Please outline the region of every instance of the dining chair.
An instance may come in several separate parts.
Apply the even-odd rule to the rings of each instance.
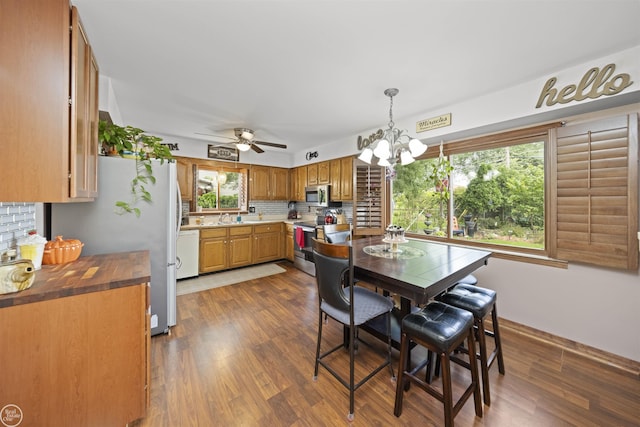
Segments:
[[[351,240],[351,224],[329,224],[323,226],[323,234],[326,242],[331,243],[342,243]]]
[[[317,382],[319,366],[322,366],[349,390],[349,412],[347,418],[351,422],[354,418],[354,396],[356,390],[388,365],[392,380],[396,380],[391,363],[391,312],[394,306],[392,300],[363,287],[355,285],[353,279],[353,261],[351,245],[325,243],[317,239],[313,239],[313,254],[316,267],[316,277],[319,300],[318,331],[314,375],[313,379]],[[387,350],[384,360],[363,378],[356,382],[355,375],[355,354],[357,342],[370,345],[359,337],[358,327],[371,320],[386,315]],[[348,343],[342,342],[321,354],[323,323],[323,313],[348,328]],[[334,369],[326,358],[343,347],[348,344],[349,362],[349,375],[347,379]]]

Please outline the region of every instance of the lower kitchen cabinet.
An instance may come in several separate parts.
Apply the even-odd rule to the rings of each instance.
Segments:
[[[293,235],[294,233],[293,224],[286,224],[286,229],[284,245],[285,247],[285,258],[293,263],[294,260],[294,240]]]
[[[229,268],[233,268],[250,265],[252,262],[252,226],[237,226],[235,227],[229,227]]]
[[[254,226],[254,250],[253,263],[259,263],[277,260],[282,258],[283,244],[283,223],[269,223],[271,224],[258,225]]]
[[[223,270],[228,268],[228,261],[227,240],[228,228],[223,228],[202,229],[200,232],[199,269],[199,273],[206,273]]]
[[[0,359],[2,370],[0,401],[4,416],[10,412],[20,418],[3,419],[3,425],[46,426],[122,426],[145,416],[149,402],[150,378],[150,333],[149,294],[150,265],[148,256],[139,252],[82,257],[76,261],[59,265],[44,265],[38,273],[32,287],[18,293],[0,295],[0,340],[3,344]],[[21,411],[11,412],[17,406]]]

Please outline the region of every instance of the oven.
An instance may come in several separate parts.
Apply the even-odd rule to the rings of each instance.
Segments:
[[[316,237],[316,223],[296,222],[293,225],[294,253],[294,266],[310,275],[315,276],[315,265],[313,261],[312,243],[312,239]]]

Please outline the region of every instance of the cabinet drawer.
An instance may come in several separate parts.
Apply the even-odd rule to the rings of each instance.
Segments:
[[[247,235],[252,234],[252,226],[250,225],[248,226],[239,226],[229,227],[229,235],[232,236]]]
[[[272,224],[256,225],[254,227],[254,233],[257,234],[267,233],[274,232],[278,232],[282,230],[281,225],[282,227],[282,223],[270,223]]]
[[[200,238],[202,239],[211,238],[222,237],[226,237],[228,228],[224,227],[225,228],[209,228],[201,229],[200,232]]]

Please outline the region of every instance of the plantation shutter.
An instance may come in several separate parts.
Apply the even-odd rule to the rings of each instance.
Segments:
[[[385,225],[385,167],[368,165],[363,162],[356,160],[354,165],[355,169],[354,180],[353,227],[354,235],[380,235],[384,233]]]
[[[638,126],[638,114],[632,114],[572,125],[557,129],[556,145],[552,149],[556,160],[551,173],[551,180],[555,196],[555,204],[552,209],[556,225],[555,246],[550,254],[556,258],[610,267],[634,270],[638,268],[638,176],[637,172]]]

